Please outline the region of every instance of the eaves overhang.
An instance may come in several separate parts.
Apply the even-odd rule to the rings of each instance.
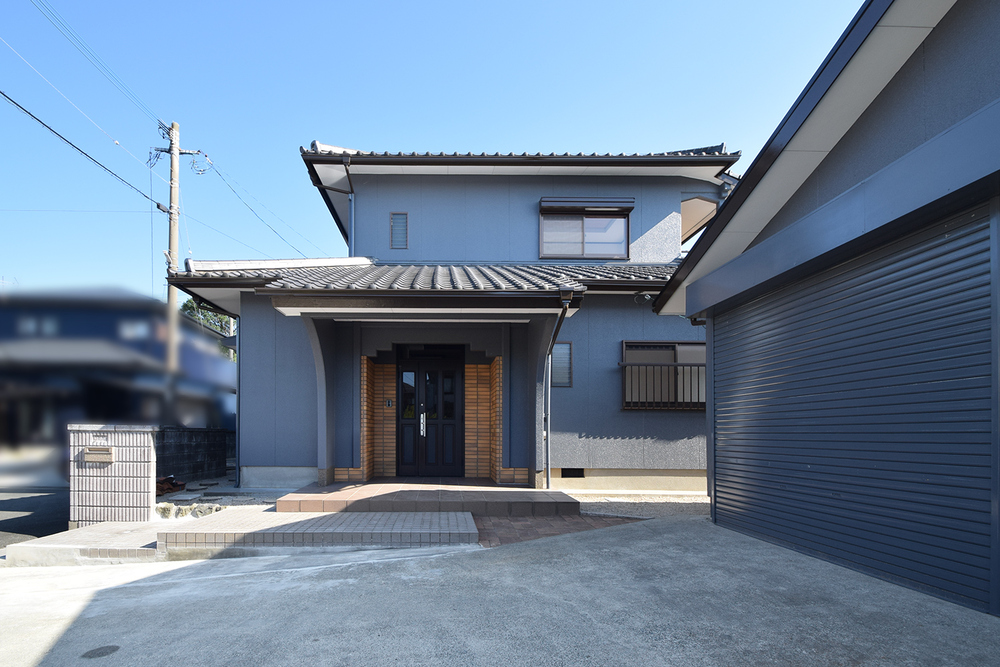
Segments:
[[[812,173],[878,95],[954,4],[954,0],[929,3],[919,0],[868,0],[859,11],[734,189],[653,303],[654,312],[686,314],[685,293],[686,285],[713,271],[742,253]]]
[[[324,145],[314,141],[309,149],[299,148],[313,185],[318,189],[345,240],[349,242],[349,196],[354,193],[352,175],[460,175],[505,176],[519,175],[542,176],[678,176],[707,181],[719,186],[723,183],[725,171],[741,158],[740,152],[727,153],[724,145],[681,151],[647,154],[541,154],[375,153]]]
[[[377,293],[297,291],[284,291],[264,290],[259,292],[271,297],[272,307],[286,316],[338,317],[342,319],[363,319],[379,316],[390,316],[401,319],[416,319],[446,317],[461,319],[475,316],[502,320],[506,319],[557,315],[560,311],[562,303],[559,291],[528,294],[517,292],[495,292],[484,294],[422,292],[394,293]],[[570,315],[581,307],[585,291],[573,290],[570,300]]]
[[[167,281],[194,296],[197,301],[226,314],[239,315],[241,295],[246,293],[278,299],[291,299],[315,309],[358,310],[388,308],[400,312],[407,311],[464,313],[558,311],[567,294],[573,301],[575,310],[586,292],[646,295],[658,292],[669,279],[674,269],[673,264],[589,263],[561,264],[540,263],[526,264],[383,264],[367,258],[330,258],[322,260],[188,261],[185,272],[172,273]]]

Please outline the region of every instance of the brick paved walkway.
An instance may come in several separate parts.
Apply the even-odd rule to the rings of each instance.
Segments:
[[[479,531],[479,544],[485,547],[493,547],[546,537],[630,523],[641,520],[630,518],[570,515],[546,517],[506,517],[474,516],[475,524]]]

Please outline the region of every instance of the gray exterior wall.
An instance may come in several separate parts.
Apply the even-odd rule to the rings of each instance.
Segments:
[[[240,339],[240,356],[253,362],[240,364],[240,443],[239,466],[317,466],[317,406],[316,379],[312,348],[303,321],[296,317],[286,317],[274,310],[268,297],[243,294],[241,298]]]
[[[544,354],[556,316],[532,317],[530,323],[463,324],[382,324],[285,317],[275,311],[266,297],[243,295],[240,355],[251,362],[243,365],[241,380],[241,466],[352,468],[360,465],[360,358],[392,350],[394,344],[462,344],[487,357],[504,356],[503,467],[541,469],[544,464],[543,441]],[[677,177],[355,176],[356,254],[388,262],[539,262],[539,200],[544,196],[633,197],[636,205],[630,216],[630,262],[668,263],[680,252],[681,201],[696,196],[716,198],[719,189],[710,183]],[[621,411],[621,340],[704,340],[704,329],[692,327],[685,319],[655,316],[646,302],[636,303],[631,295],[594,295],[585,297],[583,308],[565,323],[560,340],[573,340],[575,387],[552,391],[554,420],[553,465],[559,467],[650,470],[705,469],[705,415],[699,412]],[[401,251],[389,249],[390,216],[395,211],[409,214],[409,248]]]
[[[1000,49],[995,47],[1000,28],[1000,4],[992,0],[968,0],[955,5],[810,177],[756,238],[751,247],[760,243],[977,111],[1000,98]],[[956,153],[960,156],[965,147],[955,146]]]
[[[680,202],[695,195],[718,196],[718,188],[708,183],[685,178],[506,176],[366,176],[353,176],[355,191],[355,255],[373,257],[385,262],[539,262],[539,199],[545,196],[575,196],[586,197],[619,196],[636,198],[635,207],[630,217],[630,261],[642,263],[668,262],[680,253]],[[390,215],[393,211],[408,213],[409,242],[407,250],[390,249]]]
[[[573,387],[552,387],[552,467],[557,468],[673,469],[704,469],[706,465],[705,413],[700,411],[622,410],[621,341],[692,341],[705,339],[705,328],[680,317],[658,316],[652,313],[647,302],[636,303],[631,295],[587,295],[582,309],[564,322],[558,341],[572,343]]]

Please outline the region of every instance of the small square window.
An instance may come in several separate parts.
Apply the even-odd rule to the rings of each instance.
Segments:
[[[572,345],[568,342],[555,344],[552,351],[551,382],[551,387],[572,387]]]
[[[51,337],[57,336],[59,332],[59,321],[57,317],[53,316],[47,316],[42,318],[40,328],[41,335]]]
[[[32,316],[21,316],[17,322],[17,331],[19,336],[34,336],[38,334],[39,325],[37,317]]]
[[[408,213],[390,213],[390,249],[408,249]]]
[[[147,320],[121,320],[118,324],[118,336],[123,340],[146,340],[150,338],[151,332],[150,322]]]

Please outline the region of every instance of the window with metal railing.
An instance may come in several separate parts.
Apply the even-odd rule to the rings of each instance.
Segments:
[[[706,401],[706,363],[705,342],[623,341],[622,348],[622,408],[628,410],[704,410]]]

